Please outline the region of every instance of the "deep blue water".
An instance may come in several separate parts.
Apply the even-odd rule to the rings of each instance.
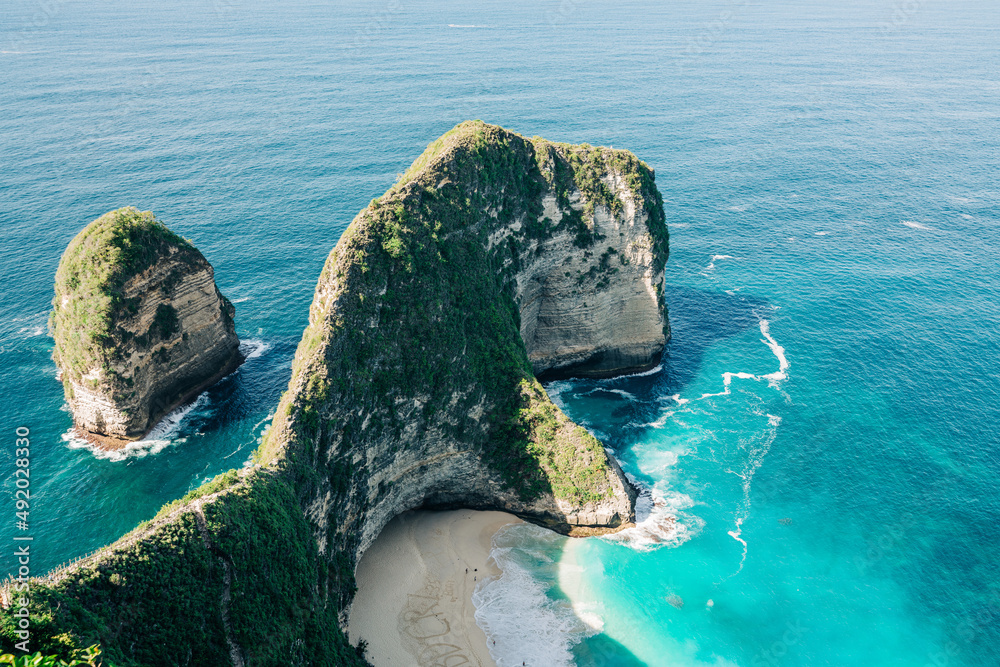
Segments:
[[[572,0],[472,3],[395,0],[350,6],[295,1],[280,7],[238,0],[150,4],[17,1],[0,6],[0,349],[2,476],[12,492],[14,428],[31,428],[33,566],[40,572],[106,544],[201,482],[248,459],[284,387],[322,262],[356,212],[388,187],[430,141],[463,119],[480,118],[532,136],[629,148],[655,168],[672,232],[666,294],[675,335],[659,373],[611,381],[559,383],[548,388],[569,414],[599,434],[659,504],[646,526],[623,540],[566,541],[529,528],[499,537],[507,569],[525,577],[518,586],[494,585],[492,613],[501,664],[515,660],[514,650],[583,665],[1000,665],[1000,580],[995,531],[1000,518],[1000,391],[1000,49],[1000,8],[994,2],[612,2]],[[215,267],[220,288],[237,306],[237,331],[258,355],[204,397],[161,444],[114,461],[71,447],[61,438],[70,426],[45,329],[55,269],[64,246],[88,221],[124,204],[152,210],[174,230],[193,240]],[[0,541],[16,534],[11,500]],[[533,609],[527,629],[513,624]]]

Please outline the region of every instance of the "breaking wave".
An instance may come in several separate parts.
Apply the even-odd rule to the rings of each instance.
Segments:
[[[80,437],[71,429],[62,435],[62,439],[71,449],[88,449],[95,457],[117,462],[132,458],[140,458],[157,454],[170,446],[185,442],[186,438],[176,437],[186,417],[195,410],[206,406],[209,401],[208,392],[203,392],[192,402],[180,407],[163,417],[145,437],[140,440],[128,443],[122,448],[110,451],[103,449]]]
[[[261,340],[253,339],[240,341],[240,351],[243,355],[245,360],[249,360],[260,357],[272,348],[271,344]]]
[[[645,488],[632,476],[627,474],[631,482],[641,491],[636,503],[636,525],[601,538],[608,541],[620,543],[637,551],[650,551],[664,547],[677,547],[698,534],[704,525],[704,521],[700,517],[689,515],[684,511],[694,506],[693,500],[687,495],[671,490],[662,491],[657,487]]]
[[[550,552],[560,549],[559,541],[567,539],[532,524],[517,524],[503,528],[493,537],[491,557],[501,571],[500,576],[481,580],[472,595],[476,621],[486,634],[489,651],[498,667],[518,667],[523,664],[568,667],[575,665],[571,647],[603,629],[603,620],[597,611],[589,608],[575,608],[569,600],[550,598],[551,584],[533,574],[538,569],[548,570],[557,567]]]

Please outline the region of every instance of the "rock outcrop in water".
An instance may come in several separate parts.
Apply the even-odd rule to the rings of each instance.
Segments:
[[[213,269],[198,250],[168,229],[151,214],[129,207],[112,211],[92,222],[70,242],[57,270],[51,327],[55,342],[54,358],[59,369],[78,434],[103,447],[116,448],[142,437],[167,413],[235,369],[242,361],[233,321],[234,307],[216,288]]]
[[[528,139],[498,127],[470,121],[435,141],[395,186],[359,213],[330,255],[320,277],[306,330],[293,361],[292,378],[251,467],[227,473],[166,507],[152,520],[101,552],[34,585],[32,603],[36,616],[52,619],[36,627],[40,646],[54,649],[100,642],[116,665],[185,664],[362,664],[340,629],[354,589],[353,569],[364,550],[394,515],[416,507],[502,509],[567,533],[616,530],[634,518],[635,491],[599,441],[560,412],[535,378],[539,374],[609,374],[645,369],[657,363],[669,332],[661,299],[668,240],[661,200],[650,169],[628,152]]]

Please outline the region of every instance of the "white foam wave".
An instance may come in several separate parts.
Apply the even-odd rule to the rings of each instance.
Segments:
[[[762,318],[759,322],[760,329],[764,339],[760,341],[768,346],[777,359],[779,364],[778,370],[770,374],[758,375],[746,372],[723,372],[723,391],[714,393],[704,393],[696,400],[727,395],[731,394],[731,383],[734,378],[761,381],[766,380],[771,387],[778,388],[780,382],[788,378],[787,371],[790,365],[785,355],[785,349],[777,343],[770,333],[768,320]]]
[[[46,325],[39,325],[37,326],[33,326],[21,328],[18,332],[18,335],[30,338],[31,337],[37,337],[46,334],[47,330]]]
[[[625,378],[644,377],[655,375],[660,372],[663,368],[662,364],[659,364],[653,368],[648,370],[626,375],[617,376],[613,379],[618,380]]]
[[[715,262],[720,261],[726,259],[736,259],[735,257],[727,255],[713,255],[711,258],[710,263],[705,269],[706,271],[711,270],[715,268]]]
[[[171,440],[156,440],[152,441],[142,440],[128,443],[124,448],[112,451],[105,450],[77,436],[72,429],[60,436],[70,449],[87,449],[97,458],[102,458],[115,462],[119,462],[131,458],[142,458],[146,456],[157,454],[167,447],[186,441],[186,439]]]
[[[761,378],[751,373],[743,372],[725,372],[723,375],[723,391],[715,393],[703,393],[697,400],[701,400],[706,398],[729,395],[731,392],[731,384],[733,378],[746,379],[752,379],[757,380]]]
[[[770,334],[768,320],[762,319],[760,322],[760,330],[765,339],[764,341],[779,361],[779,371],[761,377],[767,379],[772,387],[776,387],[778,382],[787,379],[787,374],[786,372],[790,365],[785,356],[785,349],[777,343]]]
[[[637,551],[644,552],[664,547],[676,547],[687,541],[697,534],[705,523],[698,517],[688,515],[683,511],[695,505],[689,496],[673,490],[662,491],[655,487],[652,489],[643,489],[636,501],[636,525],[602,538],[608,541],[618,542]],[[642,485],[633,477],[626,473],[632,483],[641,489]]]
[[[644,423],[630,422],[630,426],[645,428],[652,428],[659,429],[664,427],[668,419],[676,413],[673,411],[665,411],[662,415],[652,422]]]
[[[175,437],[184,419],[194,410],[208,403],[208,392],[203,392],[192,402],[176,409],[161,419],[142,440],[127,443],[123,448],[111,451],[105,450],[76,435],[73,428],[62,435],[62,439],[71,449],[88,449],[95,457],[117,462],[132,458],[141,458],[159,453],[169,446],[184,442],[186,438]]]
[[[923,230],[931,230],[932,228],[928,226],[918,222],[912,221],[901,221],[903,225],[914,229]]]
[[[517,528],[519,533],[545,530],[534,526],[519,525],[503,529],[494,536],[491,558],[502,572],[499,577],[485,579],[478,583],[472,597],[476,621],[486,634],[490,653],[498,667],[514,667],[522,664],[570,667],[574,662],[571,650],[576,643],[595,633],[594,624],[603,628],[603,620],[590,615],[582,621],[568,601],[551,599],[547,594],[548,586],[534,577],[516,561],[512,547],[499,546],[498,542],[511,528]],[[519,534],[519,544],[523,538]]]
[[[272,345],[264,341],[255,339],[240,341],[240,350],[246,360],[257,358],[261,356],[272,348]]]
[[[140,442],[153,442],[169,440],[177,433],[183,420],[194,410],[207,404],[208,400],[208,392],[203,392],[192,402],[176,409],[161,419]]]
[[[776,437],[777,429],[781,422],[781,417],[767,413],[768,421],[768,430],[758,442],[751,440],[746,443],[747,458],[740,471],[729,471],[738,476],[742,481],[743,497],[734,519],[734,529],[727,532],[731,537],[742,545],[742,550],[740,563],[736,571],[726,579],[732,578],[741,572],[745,564],[748,552],[748,543],[741,537],[743,523],[750,515],[750,494],[752,480],[756,472],[762,465]]]
[[[740,564],[738,569],[734,574],[729,576],[734,576],[740,572],[745,564],[745,562],[748,552],[748,544],[741,536],[742,531],[741,526],[746,517],[744,516],[737,516],[735,523],[735,529],[727,532],[727,534],[742,545],[742,552]]]
[[[829,235],[830,232],[826,231],[818,231],[813,234],[817,236],[822,236]]]
[[[601,392],[616,394],[628,400],[637,400],[635,395],[624,390],[612,388],[597,387],[583,394],[584,395],[590,395]]]

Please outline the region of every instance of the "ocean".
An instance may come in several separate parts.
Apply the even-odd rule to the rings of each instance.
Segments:
[[[391,0],[361,4],[219,0],[148,3],[15,0],[0,7],[0,365],[3,480],[12,495],[15,428],[30,429],[34,573],[90,553],[153,516],[160,506],[250,458],[284,389],[323,260],[358,210],[386,190],[428,143],[464,119],[477,118],[552,140],[627,148],[655,168],[671,234],[666,296],[674,336],[656,372],[611,380],[553,382],[546,389],[568,414],[598,435],[643,490],[639,525],[615,537],[569,540],[527,524],[498,533],[493,553],[505,574],[480,586],[475,597],[499,665],[918,666],[1000,666],[1000,558],[997,554],[1000,382],[1000,6],[988,1],[756,2],[553,0],[474,3]],[[115,457],[100,456],[65,437],[70,425],[46,332],[55,268],[68,241],[96,216],[127,204],[151,211],[201,249],[237,310],[236,325],[249,361],[142,443]],[[17,534],[11,501],[11,520],[0,522],[0,542]],[[5,549],[0,566],[12,572],[15,558]]]

